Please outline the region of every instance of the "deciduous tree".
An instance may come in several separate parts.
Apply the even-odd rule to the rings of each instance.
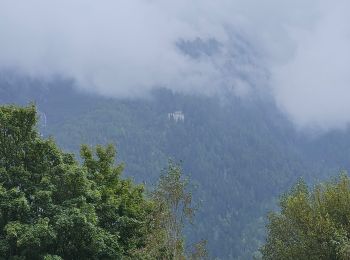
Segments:
[[[155,210],[154,202],[145,198],[143,186],[133,184],[130,180],[120,178],[124,167],[120,164],[115,165],[116,152],[113,146],[101,147],[94,149],[82,145],[81,154],[83,161],[82,165],[75,159],[73,155],[62,152],[56,145],[52,139],[44,139],[40,137],[36,128],[37,117],[34,105],[23,108],[15,106],[0,106],[0,256],[6,259],[122,259],[134,258],[133,252],[146,247],[147,238],[152,226],[148,218]]]
[[[321,184],[310,190],[304,182],[300,182],[289,192],[282,197],[280,202],[281,212],[269,214],[268,235],[266,243],[261,250],[263,259],[339,259],[350,259],[350,178],[344,173],[336,180],[327,183]]]

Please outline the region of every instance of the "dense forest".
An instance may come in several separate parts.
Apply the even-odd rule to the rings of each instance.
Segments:
[[[122,178],[123,164],[115,164],[116,152],[113,145],[97,146],[93,149],[86,145],[81,146],[80,155],[83,163],[77,162],[72,154],[62,152],[51,138],[47,139],[40,136],[36,126],[38,117],[35,106],[21,107],[10,105],[0,107],[0,259],[158,259],[204,259],[207,255],[204,240],[192,245],[190,251],[185,248],[185,240],[183,236],[183,228],[186,220],[191,220],[195,213],[188,179],[184,178],[180,165],[173,162],[161,173],[159,181],[150,194],[145,193],[144,185],[136,185],[129,179]]]
[[[162,168],[166,167],[169,158],[182,163],[185,172],[188,173],[194,186],[194,199],[200,202],[200,208],[194,220],[194,226],[186,230],[186,240],[190,241],[207,240],[210,255],[219,259],[250,259],[254,256],[260,257],[259,247],[263,246],[266,236],[266,214],[271,210],[276,209],[279,195],[288,189],[301,177],[309,184],[339,173],[339,169],[350,169],[350,131],[335,131],[324,134],[298,132],[269,97],[257,95],[245,98],[241,98],[229,92],[224,96],[185,95],[160,88],[142,99],[113,99],[82,92],[73,87],[74,83],[60,78],[47,82],[8,74],[2,76],[0,82],[0,104],[12,103],[25,105],[32,101],[36,103],[40,116],[39,131],[43,137],[52,136],[63,150],[78,155],[82,142],[91,146],[111,143],[117,146],[118,154],[118,163],[125,162],[125,175],[131,177],[137,183],[144,183],[148,188],[156,183]],[[167,114],[182,110],[184,120],[176,121]]]

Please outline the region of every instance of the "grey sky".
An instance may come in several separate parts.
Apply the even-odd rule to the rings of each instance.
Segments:
[[[208,94],[214,93],[223,87],[231,87],[240,95],[246,95],[257,89],[271,92],[278,104],[300,128],[319,127],[326,129],[344,127],[350,122],[350,103],[348,99],[350,95],[350,65],[350,22],[348,16],[350,4],[344,0],[333,1],[277,0],[175,0],[105,0],[101,1],[91,0],[0,0],[0,69],[15,69],[32,76],[48,78],[53,75],[59,74],[76,79],[78,86],[106,95],[120,97],[142,95],[155,86],[164,86],[175,90]],[[197,43],[205,49],[209,42],[217,42],[217,51],[208,52],[204,50],[191,56],[180,50],[179,41],[188,42],[187,47]]]

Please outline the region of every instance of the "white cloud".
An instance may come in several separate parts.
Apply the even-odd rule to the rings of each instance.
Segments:
[[[239,94],[252,93],[252,86],[257,88],[268,83],[271,87],[265,91],[271,91],[279,105],[300,128],[313,126],[325,128],[344,127],[350,120],[350,102],[346,99],[350,96],[348,71],[350,60],[349,46],[350,22],[347,14],[350,4],[344,0],[333,2],[322,0],[301,1],[255,0],[179,0],[175,1],[165,0],[56,0],[0,0],[0,68],[13,68],[33,76],[46,77],[58,74],[75,79],[79,87],[95,91],[101,94],[115,96],[130,96],[141,95],[156,86],[165,86],[175,90],[210,94],[223,87],[232,87]],[[199,37],[204,45],[213,39],[220,44],[219,50],[210,54],[204,50],[191,56],[183,53],[176,44],[182,39],[193,44]],[[270,82],[265,82],[265,70],[270,74]]]
[[[210,10],[205,10],[209,6],[200,10],[201,4],[188,4],[184,1],[173,2],[169,1],[114,1],[108,0],[101,2],[89,0],[63,1],[9,1],[1,1],[0,16],[0,35],[2,40],[0,44],[0,66],[15,68],[35,76],[49,76],[53,74],[60,74],[76,79],[80,86],[93,89],[103,94],[114,95],[133,95],[140,94],[155,86],[164,86],[185,90],[211,91],[209,85],[215,86],[220,76],[220,71],[213,62],[206,59],[192,59],[181,53],[176,46],[176,42],[180,39],[194,39],[198,37],[208,38],[213,37],[224,41],[225,32],[222,26],[208,21],[212,18],[203,15]]]
[[[296,124],[301,128],[310,127],[320,127],[326,129],[336,127],[344,128],[350,121],[350,19],[348,15],[349,7],[348,2],[338,0],[337,4],[330,6],[323,5],[323,14],[312,28],[299,27],[290,29],[290,35],[296,47],[295,51],[292,57],[283,64],[278,64],[271,69],[274,81],[274,93],[278,102],[282,108],[286,110]]]

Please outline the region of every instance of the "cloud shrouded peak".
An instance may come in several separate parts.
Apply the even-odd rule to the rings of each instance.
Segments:
[[[332,4],[328,1],[228,0],[216,0],[172,1],[164,0],[94,1],[90,0],[60,1],[33,0],[29,1],[9,0],[0,0],[0,69],[11,69],[36,77],[51,78],[54,74],[74,79],[78,87],[109,96],[129,96],[142,95],[154,87],[165,87],[179,91],[212,94],[223,88],[231,88],[239,95],[246,95],[260,89],[271,92],[278,104],[299,127],[321,127],[326,129],[346,126],[350,119],[350,103],[346,100],[350,95],[348,70],[350,61],[349,47],[350,43],[350,21],[347,15],[350,5],[344,0]]]

